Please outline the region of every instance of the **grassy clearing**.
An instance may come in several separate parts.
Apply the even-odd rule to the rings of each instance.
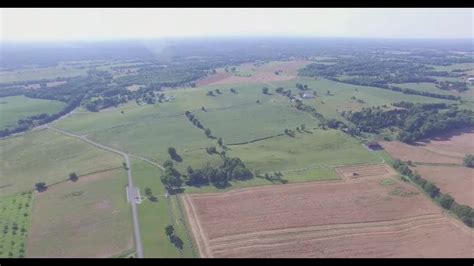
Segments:
[[[70,172],[75,172],[80,175],[121,166],[123,159],[119,156],[97,148],[80,140],[47,129],[15,137],[0,141],[0,196],[10,195],[15,193],[33,189],[36,182],[44,182],[50,184],[67,179]]]
[[[294,170],[307,168],[316,169],[319,167],[323,168],[338,165],[379,162],[381,160],[366,149],[356,140],[338,130],[324,130],[318,129],[311,132],[313,133],[299,133],[293,138],[286,135],[270,139],[244,145],[232,146],[230,151],[227,152],[229,156],[236,156],[243,159],[249,169],[255,170],[259,170],[263,173],[268,172],[282,171],[284,174],[284,178],[290,181],[307,181],[314,180],[313,174],[301,175],[292,173]]]
[[[131,210],[126,198],[125,190],[127,183],[127,176],[125,170],[114,170],[82,177],[76,182],[65,182],[49,188],[44,192],[35,195],[31,232],[28,238],[27,257],[111,257],[123,254],[133,249],[133,242]]]
[[[1,198],[0,201],[0,227],[2,231],[0,238],[0,258],[15,258],[24,257],[26,248],[25,246],[27,237],[31,222],[32,200],[32,192],[25,192]]]
[[[165,194],[165,190],[160,180],[161,172],[160,170],[150,165],[138,160],[132,160],[132,173],[134,177],[134,182],[137,187],[139,187],[141,194],[144,194],[146,188],[151,188],[153,195],[157,196],[158,200],[154,202],[147,200],[138,205],[138,209],[140,225],[145,257],[166,258],[175,258],[179,257],[177,249],[171,244],[166,235],[164,228],[169,224],[171,219],[168,210],[166,198],[161,196]]]
[[[213,145],[210,139],[206,138],[203,131],[194,126],[186,119],[184,115],[171,118],[164,118],[140,122],[131,126],[126,126],[113,128],[97,132],[91,135],[90,138],[98,142],[135,154],[150,158],[159,162],[163,162],[170,158],[167,151],[168,147],[173,147],[177,149],[178,154],[182,154],[184,162],[188,160],[186,151],[198,149]]]
[[[427,66],[432,66],[434,67],[436,71],[446,71],[450,72],[450,71],[458,69],[467,70],[474,69],[474,64],[472,63],[460,63],[458,64],[454,64],[445,66],[433,65],[429,65]]]
[[[225,143],[238,143],[280,134],[284,132],[285,128],[294,129],[304,123],[308,127],[315,127],[318,121],[306,113],[302,112],[290,107],[288,102],[284,103],[280,103],[272,101],[273,97],[268,99],[262,97],[261,104],[255,104],[224,110],[197,113],[196,115],[205,126],[211,129],[213,134],[218,137],[222,137]]]
[[[25,118],[29,116],[36,115],[43,113],[51,114],[56,113],[62,110],[66,105],[65,103],[59,101],[39,99],[34,99],[23,96],[13,96],[9,97],[4,97],[0,98],[0,129],[8,127],[16,126],[19,119]]]
[[[441,94],[447,94],[456,95],[460,94],[455,91],[451,90],[442,90],[436,87],[436,84],[429,82],[422,82],[418,83],[397,83],[391,84],[389,85],[397,86],[403,88],[407,88],[416,90],[420,91],[436,93]]]

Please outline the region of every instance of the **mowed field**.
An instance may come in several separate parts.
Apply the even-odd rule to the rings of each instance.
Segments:
[[[433,204],[415,188],[396,179],[385,177],[368,177],[363,179],[338,182],[323,183],[319,182],[278,186],[268,186],[230,191],[232,192],[192,195],[185,195],[181,198],[185,204],[190,224],[199,247],[199,251],[202,257],[471,257],[474,251],[473,240],[473,232],[457,224],[442,214],[440,209]]]
[[[39,193],[35,192],[34,198],[33,215],[31,231],[28,237],[27,252],[27,257],[111,257],[132,252],[134,245],[133,241],[131,213],[130,206],[127,202],[125,190],[127,184],[126,171],[119,169],[80,177],[77,182],[68,181],[49,187],[46,192]]]
[[[65,103],[59,101],[40,99],[34,99],[23,96],[13,96],[9,97],[0,97],[0,129],[8,127],[16,126],[19,119],[25,118],[29,116],[36,115],[44,113],[49,114],[53,114],[58,112],[62,110],[66,105]]]
[[[48,129],[38,131],[11,138],[0,140],[0,196],[10,195],[16,193],[34,189],[35,182],[44,182],[48,185],[68,178],[69,173],[75,172],[79,175],[83,175],[101,170],[121,167],[123,159],[119,156],[97,148],[80,140],[66,136]]]

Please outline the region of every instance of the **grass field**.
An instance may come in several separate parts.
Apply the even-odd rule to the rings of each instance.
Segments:
[[[0,140],[0,196],[8,195],[33,189],[36,182],[45,182],[49,184],[67,179],[70,172],[75,172],[80,175],[111,168],[121,167],[123,159],[120,156],[104,151],[79,140],[61,134],[47,129],[16,137]]]
[[[0,129],[8,127],[16,126],[19,119],[25,118],[29,116],[36,115],[43,113],[52,114],[56,113],[62,110],[66,105],[65,103],[58,101],[51,100],[37,99],[28,98],[24,96],[12,96],[10,97],[4,97],[0,98]]]
[[[30,229],[32,205],[32,192],[26,192],[0,198],[0,226],[2,233],[0,236],[0,258],[15,258],[24,257],[26,249],[25,245],[27,236]]]
[[[127,184],[126,171],[119,169],[82,177],[76,182],[69,181],[50,187],[47,191],[35,194],[31,232],[28,238],[27,257],[111,257],[132,252],[134,247],[132,229],[131,209],[126,199],[125,189]]]
[[[200,112],[196,114],[197,118],[207,127],[211,129],[213,134],[217,137],[222,137],[225,143],[238,143],[280,134],[284,132],[285,128],[294,129],[304,123],[308,128],[316,126],[318,121],[307,113],[302,112],[290,107],[290,103],[286,102],[280,103],[272,100],[273,97],[261,97],[261,104],[254,103],[249,105],[237,107],[225,110],[221,110],[205,112]]]
[[[299,133],[293,138],[286,135],[243,145],[231,146],[231,150],[227,152],[229,156],[236,156],[243,159],[247,167],[253,170],[259,170],[264,173],[269,172],[282,171],[284,178],[294,182],[331,179],[337,178],[334,173],[329,168],[336,165],[367,163],[380,162],[381,160],[366,149],[357,141],[340,131],[334,130],[325,130],[317,129],[310,131],[313,133]],[[324,175],[316,173],[323,171]]]
[[[132,167],[132,173],[134,177],[135,185],[139,187],[141,194],[144,195],[146,188],[150,188],[153,195],[157,196],[157,201],[144,200],[138,207],[139,217],[145,258],[167,258],[192,257],[193,253],[187,239],[183,222],[179,218],[179,212],[173,208],[171,213],[169,209],[171,200],[164,197],[166,192],[160,180],[161,171],[155,167],[138,160],[133,160]],[[183,241],[185,245],[181,256],[178,250],[169,240],[165,233],[165,227],[169,224],[173,224],[178,235]]]

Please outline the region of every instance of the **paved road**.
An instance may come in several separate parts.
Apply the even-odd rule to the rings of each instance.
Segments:
[[[138,190],[133,184],[131,169],[131,166],[128,154],[110,147],[109,147],[86,138],[86,136],[74,134],[48,125],[46,127],[63,134],[80,139],[99,148],[121,155],[124,157],[126,163],[128,179],[128,190]],[[140,227],[138,218],[138,214],[135,200],[131,200],[130,203],[132,208],[132,212],[134,232],[134,236],[136,248],[137,258],[143,258],[143,249],[142,244]],[[150,161],[149,163],[156,165],[158,165]]]

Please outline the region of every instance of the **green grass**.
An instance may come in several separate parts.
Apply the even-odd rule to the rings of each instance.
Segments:
[[[154,167],[141,161],[136,160],[132,160],[132,173],[134,177],[134,184],[139,188],[142,195],[145,193],[145,188],[151,188],[153,195],[157,195],[158,201],[154,202],[147,200],[143,201],[142,204],[138,205],[138,209],[141,232],[142,240],[144,251],[144,256],[147,258],[153,257],[158,258],[174,258],[179,257],[177,249],[171,244],[166,235],[164,229],[170,222],[170,218],[167,205],[167,200],[163,197],[159,195],[165,195],[165,190],[160,180],[161,171]]]
[[[131,209],[126,197],[125,189],[127,185],[127,173],[123,170],[113,170],[81,178],[76,182],[68,181],[49,188],[44,192],[35,195],[31,232],[28,238],[27,257],[114,257],[129,252],[133,249],[133,235]]]
[[[316,129],[309,133],[297,133],[296,137],[282,136],[248,144],[235,146],[231,146],[231,150],[227,152],[228,156],[235,156],[241,158],[245,163],[247,167],[253,170],[261,170],[262,172],[288,171],[288,175],[284,173],[284,178],[289,180],[306,181],[313,180],[311,173],[304,179],[297,174],[292,174],[291,171],[303,168],[309,168],[313,169],[329,167],[337,165],[365,163],[379,162],[381,160],[366,149],[356,140],[338,130],[326,130]]]
[[[48,129],[43,130],[7,139],[0,140],[0,196],[9,195],[16,193],[33,189],[36,182],[45,182],[48,184],[54,183],[68,178],[69,172],[76,172],[79,176],[96,171],[118,167],[122,165],[123,159],[121,156],[102,150],[82,141],[53,131]]]
[[[432,66],[434,67],[436,71],[447,71],[449,72],[453,70],[458,69],[467,70],[474,69],[474,64],[472,63],[457,63],[459,64],[454,64],[446,66],[433,65],[429,65],[427,66]]]
[[[436,87],[436,84],[429,82],[422,82],[418,83],[403,83],[389,84],[391,85],[403,88],[407,88],[416,90],[420,91],[429,92],[440,94],[448,94],[457,95],[456,91],[450,90],[442,90]]]
[[[317,120],[308,114],[297,110],[291,107],[289,102],[273,102],[273,97],[261,97],[261,104],[254,103],[249,105],[223,110],[196,113],[196,115],[205,127],[210,128],[214,136],[223,138],[224,143],[238,143],[280,134],[284,132],[285,128],[294,129],[302,124],[309,128],[317,125]]]
[[[28,98],[24,96],[12,96],[10,97],[4,97],[0,98],[0,129],[16,126],[19,119],[25,118],[33,115],[37,115],[42,113],[53,114],[58,112],[62,110],[66,105],[65,103],[59,101],[39,99]]]
[[[1,198],[0,199],[0,228],[2,232],[0,236],[0,258],[17,258],[25,256],[26,244],[26,239],[31,226],[32,196],[31,192],[25,192]],[[17,229],[13,229],[17,227]]]
[[[174,147],[183,158],[187,162],[187,154],[193,154],[187,152],[213,145],[217,145],[205,136],[203,131],[194,126],[182,115],[177,117],[156,119],[137,123],[132,126],[126,126],[113,128],[97,132],[91,135],[90,138],[96,141],[128,152],[146,157],[162,163],[169,158],[167,151],[168,147]]]

